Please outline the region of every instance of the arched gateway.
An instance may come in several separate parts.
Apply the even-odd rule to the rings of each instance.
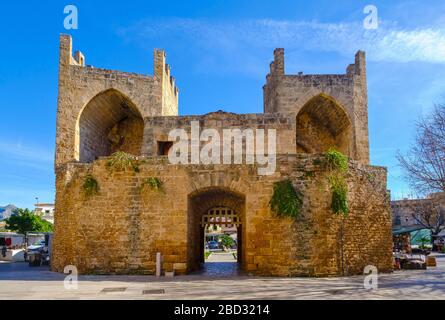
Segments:
[[[71,37],[62,35],[60,47],[59,78],[55,171],[56,179],[55,227],[51,266],[52,270],[62,272],[67,265],[75,265],[79,273],[122,274],[155,274],[157,253],[162,253],[162,271],[184,274],[198,270],[204,259],[204,233],[207,225],[230,226],[237,235],[239,263],[242,269],[255,275],[282,276],[332,276],[342,274],[363,274],[364,266],[375,265],[381,273],[392,269],[392,238],[385,168],[369,165],[368,121],[365,52],[359,52],[344,74],[312,75],[285,73],[284,49],[276,49],[264,89],[264,113],[242,114],[219,112],[206,115],[178,116],[178,91],[163,50],[154,50],[153,76],[108,70],[86,66],[82,54],[73,55]],[[194,143],[201,138],[194,135],[192,123],[198,123],[201,130],[210,129],[224,139],[224,128],[258,133],[272,130],[276,131],[276,153],[274,170],[263,176],[258,169],[264,167],[255,151],[255,161],[247,163],[247,147],[242,162],[204,164],[193,162],[172,164],[165,155],[173,142],[169,132],[178,129]],[[345,217],[334,214],[332,208],[332,188],[324,152],[332,146],[351,158],[346,175],[348,212]],[[270,207],[270,201],[282,181],[294,188],[295,193],[287,188],[280,198],[285,202],[296,194],[301,196],[301,209],[292,217],[274,212]],[[128,152],[131,165],[114,170],[108,157],[117,151]],[[190,148],[188,156],[197,151]]]
[[[205,228],[210,225],[214,225],[228,227],[235,227],[237,234],[237,251],[238,262],[242,268],[244,260],[243,257],[243,239],[245,239],[243,228],[245,231],[245,196],[242,194],[224,187],[209,187],[194,192],[188,196],[188,215],[187,224],[188,232],[187,259],[189,272],[198,270],[204,261],[204,248]]]

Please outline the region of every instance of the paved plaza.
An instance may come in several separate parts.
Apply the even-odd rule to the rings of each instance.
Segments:
[[[363,284],[364,277],[360,276],[340,278],[281,278],[253,277],[246,275],[238,274],[233,263],[223,261],[231,256],[214,256],[210,261],[218,260],[206,264],[206,269],[198,274],[168,278],[157,278],[153,276],[79,276],[78,290],[68,290],[64,288],[63,282],[65,275],[51,272],[45,267],[37,267],[31,268],[25,263],[0,263],[0,299],[200,299],[213,299],[217,300],[226,299],[445,299],[445,255],[437,256],[438,266],[427,270],[403,271],[397,271],[391,274],[379,274],[378,290],[365,290]]]

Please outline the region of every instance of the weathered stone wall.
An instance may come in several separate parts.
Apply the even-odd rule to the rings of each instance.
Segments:
[[[144,140],[142,154],[146,156],[154,156],[158,155],[158,141],[169,141],[169,131],[176,129],[184,129],[191,139],[191,125],[192,121],[199,122],[200,132],[206,129],[216,129],[222,141],[224,137],[223,129],[239,129],[242,131],[248,129],[252,129],[254,134],[256,129],[265,129],[264,149],[267,153],[268,147],[268,129],[276,129],[276,153],[281,154],[289,153],[296,154],[295,129],[295,120],[286,115],[274,114],[236,114],[224,112],[215,112],[201,116],[158,117],[149,117],[145,119],[145,123]],[[245,154],[245,140],[243,146],[243,154]],[[205,142],[201,142],[201,147],[205,145]]]
[[[154,52],[154,76],[160,80],[162,84],[162,115],[167,116],[173,116],[178,115],[178,99],[179,91],[175,84],[175,78],[171,74],[170,66],[166,62],[166,55],[163,50],[155,49]]]
[[[137,156],[141,154],[141,150],[143,138],[144,125],[144,121],[140,118],[132,117],[133,118],[128,118],[120,122],[114,126],[108,136],[110,141],[111,140],[114,142],[111,147],[111,154],[112,154],[118,151],[122,151]],[[115,140],[112,138],[115,137]]]
[[[326,276],[362,273],[364,266],[371,264],[376,265],[380,271],[390,271],[392,266],[391,245],[391,220],[386,189],[386,172],[384,168],[367,166],[351,161],[347,181],[350,190],[348,196],[350,215],[344,218],[334,215],[330,207],[331,195],[322,156],[306,156],[284,155],[279,157],[277,173],[272,176],[258,176],[255,165],[170,165],[165,158],[139,160],[139,173],[132,170],[110,173],[106,166],[106,159],[96,161],[91,164],[69,164],[60,168],[57,174],[56,220],[52,268],[56,271],[62,271],[65,265],[76,265],[81,273],[154,273],[156,251],[164,255],[163,269],[183,273],[192,270],[197,250],[189,242],[197,237],[190,231],[197,222],[196,211],[191,209],[190,197],[206,193],[210,190],[217,193],[233,192],[245,199],[243,218],[243,243],[242,264],[245,270],[254,274],[280,276]],[[297,219],[275,217],[268,204],[272,194],[273,182],[289,178],[303,195],[304,202],[301,216]],[[83,179],[88,172],[98,180],[100,188],[99,194],[87,197],[82,192]],[[143,180],[149,177],[158,177],[163,183],[163,191],[158,191],[142,186]],[[221,205],[229,205],[234,201],[230,198]],[[343,222],[343,239],[340,233]]]

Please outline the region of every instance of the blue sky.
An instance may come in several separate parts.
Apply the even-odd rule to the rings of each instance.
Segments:
[[[78,1],[70,2],[60,1],[25,1],[21,4],[8,1],[0,5],[0,105],[1,111],[0,140],[0,205],[13,204],[23,207],[32,207],[36,196],[41,201],[49,202],[54,200],[54,180],[53,167],[57,97],[58,38],[60,33],[71,33],[74,39],[74,49],[82,51],[86,56],[87,63],[97,67],[152,74],[152,51],[156,47],[165,49],[180,91],[180,114],[201,114],[220,109],[242,113],[262,112],[262,89],[274,47],[284,47],[286,51],[286,73],[344,73],[345,67],[353,61],[355,52],[360,49],[367,51],[368,66],[369,122],[372,164],[389,167],[388,186],[394,199],[407,196],[410,192],[402,177],[394,157],[397,150],[405,151],[412,140],[415,120],[430,110],[433,104],[445,100],[445,1],[337,1],[239,1],[168,1],[164,4],[159,1]],[[75,4],[79,11],[79,30],[66,31],[63,27],[63,7],[69,4]],[[365,31],[362,26],[364,6],[374,4],[379,10],[379,29]]]

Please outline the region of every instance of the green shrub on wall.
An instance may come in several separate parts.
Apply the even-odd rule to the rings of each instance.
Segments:
[[[334,149],[329,149],[325,154],[326,163],[327,167],[330,171],[328,178],[329,185],[332,192],[331,208],[335,214],[340,214],[347,215],[349,212],[348,204],[347,200],[348,188],[346,183],[345,176],[348,170],[348,159],[345,155],[338,151]]]
[[[332,193],[332,198],[331,207],[334,213],[338,214],[342,214],[346,215],[349,211],[347,200],[347,196],[348,190],[346,183],[342,177],[329,177],[329,181]]]
[[[147,187],[148,187],[154,190],[161,190],[162,188],[162,182],[159,178],[155,177],[150,177],[146,179],[145,179],[142,184],[142,188]]]
[[[134,170],[135,172],[139,172],[139,168],[136,163],[135,157],[132,155],[122,151],[118,151],[112,155],[111,156],[106,165],[108,169],[110,172],[115,171],[121,171],[125,170],[130,169]]]
[[[270,208],[279,216],[287,216],[296,218],[300,215],[302,204],[302,199],[301,195],[295,190],[290,180],[285,180],[278,182],[274,183],[273,192],[272,198],[269,203]]]
[[[326,163],[329,170],[334,171],[347,172],[348,168],[348,158],[342,153],[332,148],[325,153],[325,155]]]
[[[90,174],[89,174],[84,178],[84,182],[82,186],[83,191],[85,195],[85,196],[89,197],[95,195],[99,192],[99,185],[96,179]]]

